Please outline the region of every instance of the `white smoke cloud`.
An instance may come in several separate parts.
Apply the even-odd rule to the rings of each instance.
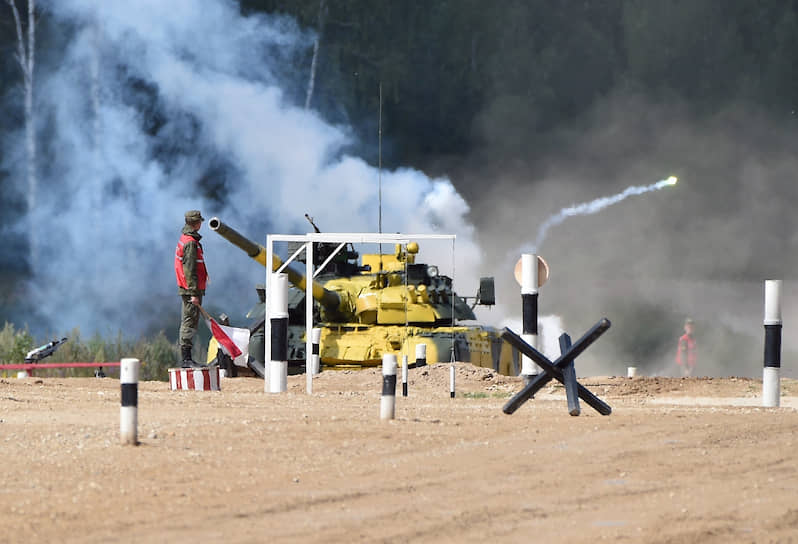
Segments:
[[[269,228],[273,232],[308,232],[303,216],[308,211],[325,231],[376,231],[378,210],[378,170],[345,151],[351,143],[347,128],[330,125],[316,113],[290,104],[279,85],[291,57],[311,45],[311,37],[285,17],[241,16],[237,3],[226,0],[143,0],[128,3],[99,0],[52,0],[44,5],[49,17],[71,33],[61,55],[52,56],[38,68],[38,106],[48,120],[47,148],[43,155],[52,161],[41,169],[40,193],[45,194],[32,217],[42,240],[42,265],[31,282],[35,302],[53,318],[52,326],[102,332],[138,332],[152,314],[179,311],[172,269],[173,251],[187,209],[200,208],[207,219],[214,214],[261,244]],[[466,204],[447,178],[431,179],[412,168],[382,172],[383,231],[457,233],[457,285],[477,282],[466,276],[480,258]],[[254,297],[253,283],[263,281],[264,271],[235,248],[202,227],[211,278],[207,300],[236,317]],[[202,199],[198,180],[215,163],[223,163],[228,172],[224,208]]]

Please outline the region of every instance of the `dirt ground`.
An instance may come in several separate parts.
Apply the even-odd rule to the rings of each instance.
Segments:
[[[798,542],[797,381],[782,380],[782,408],[760,408],[761,381],[738,378],[710,379],[591,377],[580,381],[614,408],[611,416],[601,416],[584,403],[579,418],[568,415],[563,387],[551,385],[509,417],[500,410],[522,383],[463,363],[457,365],[457,398],[450,399],[448,364],[410,370],[409,397],[396,396],[396,420],[379,421],[381,377],[377,370],[325,372],[314,381],[314,394],[305,394],[305,376],[290,376],[287,394],[266,394],[261,380],[249,378],[224,379],[221,392],[170,392],[168,383],[146,382],[139,384],[139,446],[122,446],[119,434],[119,380],[88,378],[7,378],[0,381],[0,445],[4,467],[0,498],[0,542],[487,542],[594,542],[598,540],[665,543]]]

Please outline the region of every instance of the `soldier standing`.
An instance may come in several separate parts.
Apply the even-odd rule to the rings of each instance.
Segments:
[[[176,247],[175,258],[175,270],[179,294],[182,300],[181,323],[179,333],[179,341],[182,358],[182,367],[191,367],[202,366],[195,362],[192,357],[193,338],[197,330],[199,318],[199,306],[202,301],[208,279],[207,271],[204,260],[203,249],[200,242],[201,236],[198,232],[204,219],[199,210],[190,210],[185,213],[185,225]]]
[[[679,339],[676,360],[677,365],[680,367],[682,376],[687,377],[691,376],[695,368],[696,362],[696,343],[693,335],[694,329],[693,319],[687,318],[684,325],[684,333]]]

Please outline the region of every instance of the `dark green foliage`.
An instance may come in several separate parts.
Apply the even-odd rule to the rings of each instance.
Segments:
[[[555,128],[590,111],[592,105],[612,90],[628,88],[647,96],[677,98],[689,104],[698,114],[713,115],[739,99],[777,113],[790,114],[798,100],[798,4],[793,1],[768,2],[700,0],[608,0],[604,1],[500,0],[493,2],[471,0],[426,2],[374,0],[241,0],[243,13],[266,12],[294,16],[302,27],[316,30],[322,35],[313,104],[331,119],[349,121],[364,142],[375,142],[380,82],[383,88],[384,131],[390,142],[386,164],[417,163],[452,154],[464,155],[488,144],[512,157],[545,150],[547,137]],[[309,75],[311,51],[295,68]]]
[[[23,330],[16,330],[13,324],[6,322],[2,330],[0,330],[0,363],[11,362],[22,362],[25,356],[34,346],[34,342],[33,338],[27,329]]]
[[[545,152],[552,131],[587,113],[598,100],[617,89],[630,89],[645,96],[680,99],[700,114],[711,115],[742,99],[782,117],[792,117],[798,98],[798,1],[753,2],[749,0],[603,0],[497,0],[493,2],[470,0],[422,2],[409,0],[239,0],[244,15],[268,15],[295,19],[300,27],[321,37],[312,106],[332,122],[351,125],[365,148],[358,151],[375,163],[380,83],[383,89],[384,161],[387,166],[430,163],[443,157],[463,156],[488,145],[511,157]],[[0,97],[19,85],[22,76],[14,58],[16,36],[8,5],[0,7]],[[313,51],[310,42],[306,50],[282,60],[295,65],[276,67],[288,98],[304,105]],[[50,34],[55,33],[44,10],[39,16],[39,57],[52,58]],[[157,133],[160,124],[156,110],[148,120]],[[137,91],[131,81],[131,97]]]

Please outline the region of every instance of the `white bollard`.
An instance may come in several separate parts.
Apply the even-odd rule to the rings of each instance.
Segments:
[[[763,374],[762,407],[780,407],[780,369],[776,367],[763,367]]]
[[[455,364],[452,362],[450,365],[450,398],[455,398]]]
[[[764,316],[765,342],[763,372],[763,382],[762,407],[780,407],[780,379],[782,326],[781,305],[781,280],[765,280],[765,309]]]
[[[137,434],[137,405],[139,373],[139,369],[140,363],[138,359],[132,358],[122,358],[120,366],[121,402],[120,413],[120,435],[122,445],[138,445]]]
[[[314,375],[321,373],[320,352],[320,348],[321,328],[313,328],[311,332],[312,351],[311,358],[311,370]]]
[[[403,397],[408,397],[408,356],[403,354],[402,359],[402,393]]]
[[[26,370],[21,370],[23,371],[18,371],[17,376],[18,379],[24,379],[29,377],[28,371]]]
[[[426,344],[417,344],[415,350],[415,354],[416,358],[415,363],[415,367],[418,368],[427,365],[426,356]]]
[[[633,378],[637,376],[637,367],[631,366],[627,368],[627,377],[629,378]]]
[[[287,391],[287,371],[288,365],[287,361],[288,347],[288,307],[287,303],[288,285],[288,279],[287,274],[272,274],[269,289],[268,299],[270,303],[269,314],[271,329],[271,355],[269,367],[269,393],[279,393]]]
[[[382,369],[383,378],[382,391],[380,403],[380,420],[387,420],[395,418],[395,403],[397,360],[395,354],[383,354]]]
[[[521,260],[522,266],[522,285],[521,289],[523,330],[521,336],[524,341],[534,348],[538,348],[538,288],[539,280],[537,254],[522,254]],[[541,368],[525,355],[521,355],[522,361],[521,374],[527,384],[534,375],[541,373]]]

